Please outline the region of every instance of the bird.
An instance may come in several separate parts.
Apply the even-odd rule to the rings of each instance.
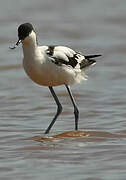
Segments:
[[[26,73],[32,81],[42,86],[47,86],[49,89],[54,99],[57,106],[57,111],[54,117],[46,130],[45,130],[44,134],[48,134],[62,111],[62,106],[54,90],[54,87],[57,86],[64,85],[66,88],[70,97],[73,107],[74,111],[75,123],[75,131],[79,130],[78,129],[79,110],[76,103],[70,87],[72,84],[79,83],[86,79],[85,69],[86,69],[90,66],[95,64],[97,60],[93,59],[96,58],[102,55],[101,54],[89,55],[84,55],[80,52],[74,50],[68,47],[61,45],[46,45],[40,46],[38,45],[37,36],[36,32],[32,24],[27,22],[20,25],[19,24],[18,31],[18,40],[13,47],[9,48],[14,49],[21,43],[22,43],[23,53],[23,66]]]

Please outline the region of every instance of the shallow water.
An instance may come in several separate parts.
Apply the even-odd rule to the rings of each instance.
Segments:
[[[11,5],[9,0],[1,1],[0,12],[0,21],[1,25],[0,32],[0,118],[0,180],[39,180],[43,179],[50,180],[60,179],[65,180],[126,180],[126,141],[125,137],[126,133],[126,79],[126,73],[125,69],[126,65],[126,43],[125,39],[126,33],[126,25],[125,21],[126,13],[125,9],[126,5],[126,0],[119,1],[115,0],[99,0],[91,1],[73,0],[61,1],[55,0],[51,1],[35,0],[21,1],[11,0]],[[12,51],[8,48],[17,40],[17,26],[24,22],[30,22],[34,24],[38,33],[38,39],[40,44],[57,44],[66,45],[88,54],[99,53],[104,55],[97,60],[97,64],[88,71],[88,81],[81,84],[72,86],[72,90],[80,110],[80,117],[79,124],[80,130],[88,131],[92,136],[80,138],[75,137],[71,138],[67,137],[41,142],[37,141],[35,137],[43,136],[44,130],[46,129],[55,113],[55,104],[47,88],[35,85],[26,75],[22,67],[22,49],[20,47]],[[73,130],[74,128],[74,119],[72,106],[64,86],[55,88],[60,100],[63,104],[64,110],[62,114],[58,119],[50,134],[50,136]]]

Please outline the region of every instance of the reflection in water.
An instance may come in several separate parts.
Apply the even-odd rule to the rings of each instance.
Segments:
[[[29,139],[41,142],[53,142],[58,141],[63,139],[65,140],[73,138],[77,140],[79,138],[81,138],[82,142],[84,140],[89,140],[93,142],[96,141],[96,138],[100,140],[100,139],[102,140],[106,140],[112,138],[112,139],[115,138],[113,139],[120,138],[118,139],[122,138],[126,138],[126,135],[122,134],[116,134],[107,132],[93,131],[83,131],[77,130],[79,131],[69,131],[57,134],[58,135],[48,136],[50,135],[46,136],[48,135],[42,136],[36,136]]]

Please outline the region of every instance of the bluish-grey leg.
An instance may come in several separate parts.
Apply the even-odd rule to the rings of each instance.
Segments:
[[[69,94],[70,97],[73,105],[74,107],[75,123],[75,130],[78,130],[78,122],[79,114],[79,110],[78,109],[75,101],[71,91],[70,86],[66,85],[65,85]]]
[[[50,85],[49,87],[50,91],[57,105],[57,112],[55,116],[52,121],[48,127],[45,132],[45,134],[48,134],[50,130],[55,122],[57,118],[60,114],[62,111],[62,106],[59,101],[59,100],[54,91],[52,87]]]

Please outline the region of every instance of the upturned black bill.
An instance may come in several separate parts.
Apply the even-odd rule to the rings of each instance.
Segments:
[[[8,47],[13,50],[14,49],[21,43],[21,42],[20,38],[13,47]]]

